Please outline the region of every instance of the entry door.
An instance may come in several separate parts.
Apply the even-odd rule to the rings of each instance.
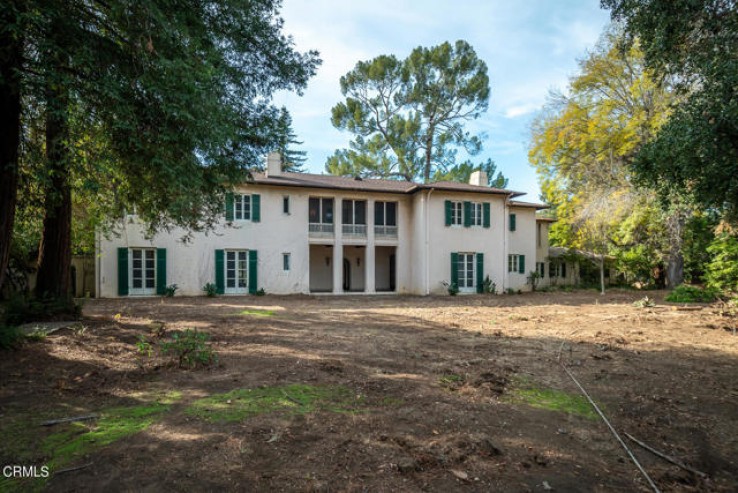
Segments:
[[[247,293],[247,268],[248,264],[247,259],[247,251],[243,250],[228,250],[225,252],[226,258],[225,266],[226,272],[226,284],[225,289],[226,293]]]
[[[349,259],[344,259],[343,264],[343,291],[350,291],[351,285],[351,265]]]
[[[476,292],[476,287],[474,283],[475,276],[474,275],[475,264],[474,259],[474,253],[459,253],[458,268],[458,286],[460,291],[465,292]]]
[[[131,281],[130,292],[131,295],[144,295],[155,294],[156,279],[155,258],[155,249],[131,248],[131,268],[130,277]]]

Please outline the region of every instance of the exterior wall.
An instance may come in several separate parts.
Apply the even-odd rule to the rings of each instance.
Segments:
[[[536,233],[536,264],[540,263],[544,263],[544,276],[538,280],[538,287],[545,287],[550,285],[549,258],[549,232],[551,223],[547,221],[537,221],[536,228],[540,228],[540,239],[538,236],[538,230]]]
[[[536,247],[536,224],[535,209],[528,207],[509,207],[505,219],[507,223],[507,232],[508,238],[507,253],[504,258],[504,263],[506,278],[505,289],[509,288],[516,290],[530,290],[531,286],[528,282],[529,274],[536,269],[535,263],[537,258]],[[525,272],[521,274],[517,270],[514,272],[508,272],[508,267],[507,263],[509,254],[525,255]],[[509,224],[510,218],[509,214],[516,214],[516,231],[509,231]]]
[[[426,294],[447,292],[443,282],[451,282],[451,253],[484,253],[483,277],[488,275],[500,292],[507,288],[528,289],[527,278],[542,250],[536,246],[535,208],[507,208],[504,195],[457,192],[428,189],[411,195],[256,185],[245,185],[236,189],[236,193],[255,193],[261,196],[260,222],[236,221],[229,227],[223,219],[214,232],[193,234],[185,244],[185,231],[175,229],[146,239],[143,228],[132,215],[122,220],[114,236],[109,238],[98,237],[97,275],[97,291],[101,297],[118,297],[118,248],[165,248],[167,252],[166,284],[178,284],[177,295],[201,295],[204,284],[215,282],[215,249],[257,250],[258,287],[269,293],[278,294],[321,292],[342,293],[344,258],[350,262],[352,289],[370,293],[389,289],[389,257],[395,255],[395,291],[399,293]],[[490,227],[445,226],[445,200],[490,203]],[[318,238],[309,237],[309,200],[312,196],[334,198],[334,238]],[[362,239],[343,237],[341,203],[343,199],[367,200],[367,237]],[[397,217],[398,237],[394,239],[374,238],[374,205],[376,201],[398,202]],[[507,253],[526,255],[525,274],[507,272]],[[516,232],[509,232],[509,211],[518,215]],[[283,253],[290,253],[290,271],[283,271]],[[283,213],[283,196],[290,197],[290,214]]]
[[[215,282],[215,249],[244,249],[258,251],[258,287],[275,294],[310,293],[311,286],[336,290],[336,274],[341,281],[343,254],[336,269],[336,251],[350,253],[352,264],[352,278],[366,288],[368,279],[374,280],[374,262],[366,257],[367,248],[357,249],[353,246],[396,245],[396,268],[397,292],[412,293],[412,251],[411,198],[396,194],[340,193],[334,191],[247,185],[235,189],[236,193],[255,193],[261,196],[261,222],[235,221],[229,228],[224,219],[215,231],[206,234],[196,233],[185,243],[181,239],[185,237],[185,231],[176,229],[146,239],[143,227],[134,216],[127,216],[116,229],[115,234],[109,238],[98,237],[97,266],[100,297],[118,297],[117,248],[167,248],[167,284],[177,284],[179,295],[201,295],[204,284]],[[308,205],[310,197],[330,197],[334,199],[334,217],[335,239],[315,240],[308,237]],[[363,240],[341,239],[341,199],[367,200],[367,212],[368,238]],[[379,200],[398,202],[398,239],[373,241],[374,202]],[[282,253],[290,253],[292,266],[288,272],[283,271]],[[290,196],[290,214],[283,214],[283,196]],[[328,275],[334,277],[325,279],[325,256],[331,257]],[[318,250],[317,245],[328,253],[310,256]],[[317,280],[311,283],[311,262]],[[359,267],[355,259],[359,249],[361,258]],[[324,248],[339,243],[339,248]],[[343,282],[339,282],[337,288],[341,289]],[[367,277],[366,268],[371,274]]]
[[[488,275],[499,291],[504,282],[503,259],[505,236],[505,225],[502,219],[505,206],[504,196],[488,194],[474,194],[452,193],[436,190],[431,195],[428,203],[428,234],[427,255],[420,254],[428,258],[428,286],[430,293],[441,294],[447,292],[443,282],[449,283],[451,279],[451,252],[484,253],[484,276]],[[490,202],[490,227],[476,226],[445,226],[445,200],[483,202]]]

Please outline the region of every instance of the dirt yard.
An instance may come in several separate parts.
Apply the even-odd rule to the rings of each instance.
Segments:
[[[654,293],[656,307],[640,308],[632,306],[644,293],[618,291],[602,296],[590,291],[495,296],[419,297],[244,297],[94,300],[85,303],[82,326],[63,330],[0,355],[1,464],[50,465],[50,478],[18,481],[0,478],[0,490],[46,489],[50,491],[384,491],[614,492],[653,491],[558,362],[563,362],[593,397],[662,491],[738,492],[738,337],[732,334],[733,319],[722,316],[717,305],[683,311],[663,302],[663,293]],[[187,327],[208,333],[219,361],[210,368],[180,369],[160,345]],[[662,460],[625,438],[624,432],[706,474],[705,479]],[[43,427],[42,420],[90,415],[98,418]]]

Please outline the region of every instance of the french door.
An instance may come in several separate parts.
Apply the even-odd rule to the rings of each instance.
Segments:
[[[248,252],[245,250],[226,250],[225,253],[226,260],[225,265],[226,272],[225,278],[226,282],[225,289],[226,293],[247,293],[248,269]]]
[[[475,279],[475,257],[474,253],[458,253],[458,287],[461,292],[476,292]]]
[[[130,292],[131,295],[146,295],[155,294],[156,282],[156,272],[155,263],[156,249],[150,248],[132,248],[130,251],[131,258],[130,277],[131,281]]]

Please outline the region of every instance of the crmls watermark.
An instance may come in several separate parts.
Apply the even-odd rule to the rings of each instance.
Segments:
[[[2,474],[4,478],[49,478],[49,466],[39,466],[31,465],[33,466],[17,465],[5,465],[2,469]]]

